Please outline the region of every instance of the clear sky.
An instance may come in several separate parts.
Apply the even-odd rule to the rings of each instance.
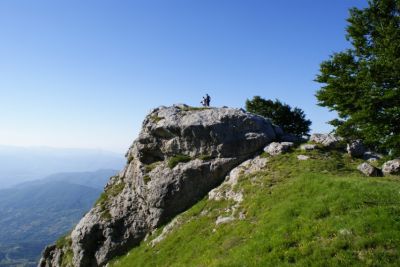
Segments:
[[[91,0],[2,0],[0,4],[0,144],[10,145],[97,148],[124,153],[137,135],[145,114],[153,107],[178,103],[198,105],[203,94],[210,93],[213,106],[243,107],[246,99],[257,95],[272,99],[277,98],[290,105],[302,108],[313,123],[313,132],[326,132],[331,129],[325,122],[334,117],[328,110],[317,106],[314,95],[319,86],[313,80],[318,72],[319,64],[331,54],[346,48],[345,29],[349,6],[366,6],[366,0],[338,0],[332,1],[300,0],[275,1],[259,0]]]

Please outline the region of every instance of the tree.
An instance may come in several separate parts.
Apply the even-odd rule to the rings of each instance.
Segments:
[[[351,48],[342,52],[333,54],[330,58],[322,63],[316,81],[323,84],[316,96],[321,106],[327,107],[337,112],[339,118],[328,122],[334,126],[337,134],[349,139],[361,139],[372,148],[382,152],[389,152],[394,156],[400,156],[400,10],[400,0],[373,0],[368,2],[368,7],[363,9],[354,8],[350,9],[346,38],[351,43]]]
[[[270,118],[273,123],[281,127],[286,133],[290,133],[299,136],[308,135],[310,129],[311,121],[305,119],[305,114],[301,109],[296,107],[293,109],[288,105],[277,100],[273,101],[264,99],[259,96],[255,96],[252,100],[246,100],[246,107],[247,111],[266,117]]]

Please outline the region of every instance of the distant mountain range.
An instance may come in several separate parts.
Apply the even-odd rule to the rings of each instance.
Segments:
[[[99,169],[115,169],[119,170],[123,167],[125,160],[122,154],[93,149],[71,149],[57,148],[35,147],[26,147],[4,146],[0,145],[0,189],[10,187],[25,182],[43,178],[54,173],[65,172],[76,172],[95,171]]]
[[[91,207],[102,191],[102,189],[110,177],[116,174],[117,170],[106,169],[93,172],[84,172],[62,173],[54,174],[40,180],[26,182],[7,189],[0,190],[0,267],[10,266],[36,266],[40,253],[46,245],[53,242],[61,235],[68,232]]]

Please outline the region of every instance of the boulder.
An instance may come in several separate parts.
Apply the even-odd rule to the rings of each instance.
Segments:
[[[347,144],[347,149],[346,149],[348,154],[352,157],[362,157],[366,151],[366,149],[362,141],[363,140],[355,140]]]
[[[365,162],[361,164],[356,168],[365,175],[370,177],[374,177],[381,176],[381,171],[375,167]]]
[[[382,167],[382,172],[386,175],[399,175],[400,173],[400,159],[393,159],[395,160],[391,160],[384,163]]]
[[[310,141],[323,146],[323,147],[332,148],[337,147],[343,139],[342,138],[332,134],[326,134],[314,133],[316,134],[312,134],[310,138]]]
[[[288,151],[294,144],[293,142],[273,142],[264,148],[264,151],[273,156],[281,154]]]
[[[265,146],[276,139],[276,130],[280,130],[267,119],[238,109],[226,108],[195,108],[181,104],[170,107],[155,108],[144,120],[141,132],[126,154],[127,164],[123,170],[109,181],[102,196],[95,205],[81,220],[73,230],[70,236],[71,240],[69,247],[58,248],[54,246],[47,249],[41,260],[41,266],[61,266],[59,259],[53,258],[68,250],[73,252],[73,265],[77,267],[96,266],[103,266],[112,258],[124,253],[141,242],[149,232],[166,223],[204,197],[209,191],[218,186],[232,169],[259,153]],[[257,158],[261,165],[266,163]]]

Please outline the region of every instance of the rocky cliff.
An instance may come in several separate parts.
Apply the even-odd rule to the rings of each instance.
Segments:
[[[46,248],[38,266],[103,266],[112,258],[139,244],[149,232],[171,220],[175,216],[190,207],[221,183],[227,174],[234,168],[246,160],[261,152],[268,143],[280,138],[283,134],[280,128],[274,125],[267,119],[238,109],[224,108],[194,108],[184,105],[169,107],[161,107],[153,110],[144,120],[141,132],[127,152],[127,164],[118,176],[112,177],[106,186],[104,192],[94,206],[81,220],[71,233],[55,244]]]

